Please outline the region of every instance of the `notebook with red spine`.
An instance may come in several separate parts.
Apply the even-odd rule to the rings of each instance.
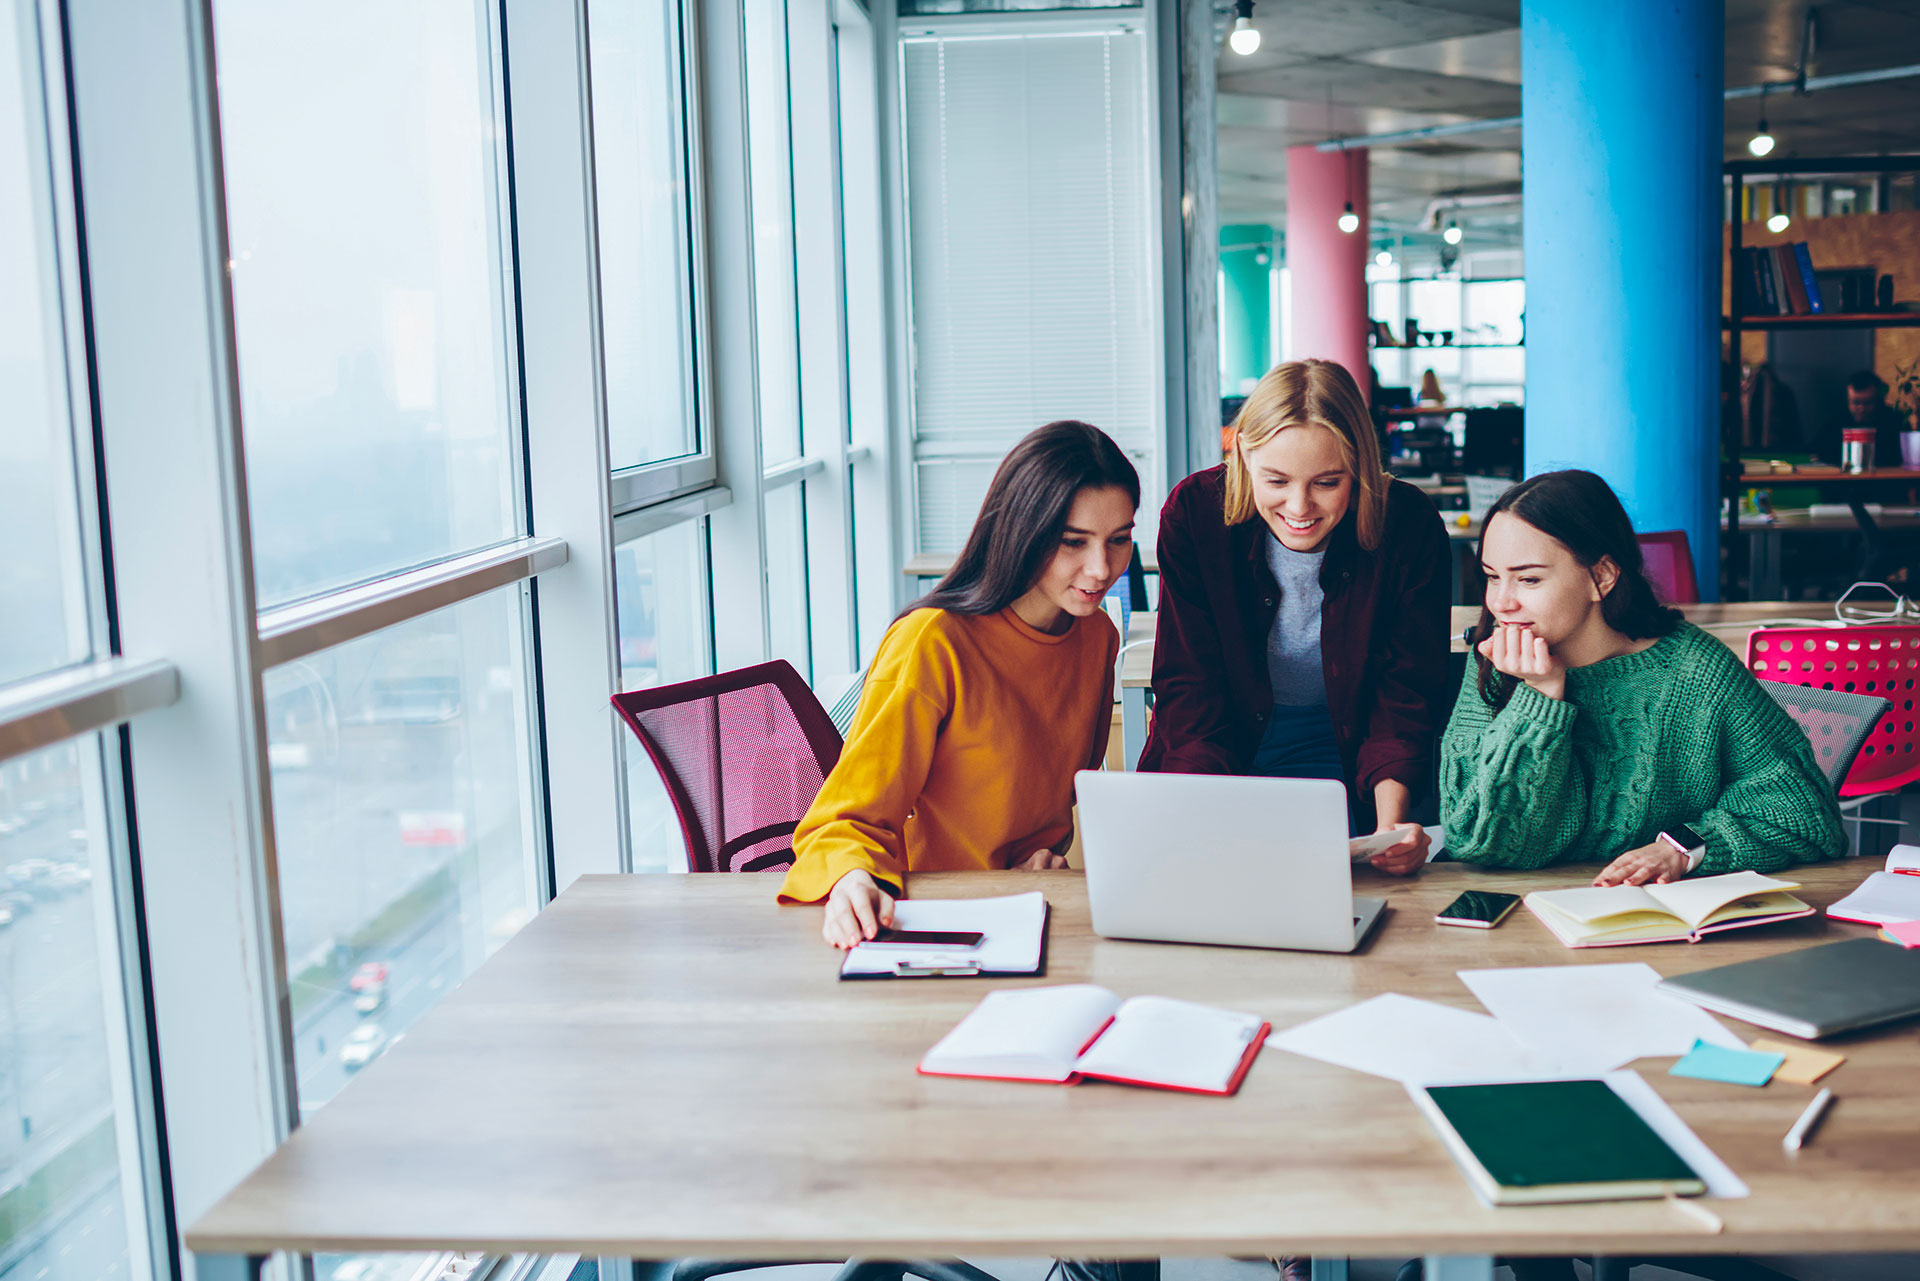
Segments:
[[[1270,1024],[1258,1017],[1166,997],[1142,996],[1123,1000],[1107,988],[1082,984],[992,992],[922,1058],[917,1070],[924,1075],[1070,1084],[1086,1079],[1218,1096],[1236,1093],[1270,1032]]]

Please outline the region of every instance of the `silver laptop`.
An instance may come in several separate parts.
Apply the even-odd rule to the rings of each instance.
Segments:
[[[1385,899],[1352,897],[1345,787],[1334,781],[1083,770],[1076,775],[1076,794],[1093,928],[1104,937],[1349,953],[1365,938],[1385,908]]]

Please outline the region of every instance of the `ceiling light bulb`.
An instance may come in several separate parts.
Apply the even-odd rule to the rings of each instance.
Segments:
[[[1337,221],[1338,228],[1344,233],[1351,234],[1358,230],[1359,219],[1349,201]]]
[[[1766,122],[1762,119],[1757,133],[1749,140],[1748,147],[1751,154],[1756,157],[1763,157],[1771,153],[1775,146],[1775,139],[1768,131]]]
[[[1457,224],[1449,223],[1443,232],[1443,240],[1450,245],[1457,245],[1461,243],[1463,234]]]
[[[1779,212],[1769,217],[1766,224],[1768,231],[1778,233],[1785,231],[1790,224],[1790,218],[1785,212]]]
[[[1261,41],[1260,31],[1252,25],[1251,17],[1242,16],[1237,18],[1229,38],[1229,44],[1234,53],[1241,55],[1251,55],[1259,48]]]
[[[1386,267],[1391,266],[1394,260],[1391,252],[1383,249],[1376,254],[1375,259],[1376,264],[1381,267]]]

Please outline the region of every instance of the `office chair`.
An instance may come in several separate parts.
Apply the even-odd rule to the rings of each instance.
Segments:
[[[615,695],[613,704],[643,744],[666,786],[686,841],[690,870],[698,872],[745,872],[781,869],[793,862],[791,835],[841,753],[842,735],[798,672],[782,659],[722,674]]]
[[[783,659],[722,674],[615,695],[611,701],[646,749],[672,799],[694,872],[755,872],[782,869],[793,862],[792,834],[840,755],[843,736],[799,673]],[[799,1260],[794,1261],[682,1259],[673,1263],[672,1281],[704,1281],[731,1273],[796,1263],[841,1263],[834,1281],[900,1281],[909,1274],[927,1281],[996,1281],[989,1273],[961,1261]],[[848,696],[857,705],[859,682]]]
[[[1687,535],[1683,529],[1636,534],[1642,550],[1646,574],[1663,602],[1672,605],[1698,603],[1699,597],[1696,576]]]
[[[1920,780],[1920,718],[1915,718],[1916,681],[1920,681],[1920,624],[1897,624],[1845,627],[1786,627],[1756,630],[1748,638],[1747,667],[1762,682],[1799,686],[1805,707],[1826,711],[1833,705],[1812,702],[1821,693],[1843,693],[1885,702],[1877,720],[1855,710],[1870,726],[1836,789],[1842,800],[1894,791]],[[1825,770],[1828,758],[1822,754],[1823,742],[1814,749]]]

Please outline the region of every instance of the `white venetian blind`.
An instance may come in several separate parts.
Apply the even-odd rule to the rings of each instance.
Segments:
[[[1160,353],[1151,213],[1156,169],[1150,148],[1144,36],[1135,30],[1091,33],[908,38],[903,41],[912,337],[914,350],[913,423],[920,551],[955,551],[962,543],[999,457],[1027,431],[1054,419],[1081,418],[1107,431],[1141,467],[1144,523],[1157,511]]]

